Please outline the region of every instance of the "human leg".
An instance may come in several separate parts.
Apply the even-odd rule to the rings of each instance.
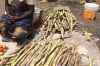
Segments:
[[[5,22],[7,18],[7,15],[5,14],[1,16],[0,25],[0,34],[2,37],[2,41],[5,42],[11,41],[11,37],[8,35],[6,25],[5,27]]]
[[[20,45],[21,45],[28,42],[27,40],[27,36],[32,33],[32,30],[31,29],[26,31],[20,27],[16,27],[14,33],[13,34],[13,38],[16,39],[17,44]]]

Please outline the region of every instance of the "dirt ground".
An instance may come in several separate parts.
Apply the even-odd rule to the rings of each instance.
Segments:
[[[81,5],[78,1],[77,3],[78,0],[60,0],[53,2],[41,3],[40,0],[35,0],[34,3],[35,1],[35,6],[41,9],[45,10],[47,11],[43,13],[44,16],[48,14],[48,13],[54,9],[54,7],[59,6],[57,5],[61,5],[68,6],[71,10],[74,15],[77,19],[77,20],[80,24],[78,27],[78,29],[82,30],[80,29],[84,28],[85,30],[85,31],[93,33],[93,38],[92,36],[93,40],[95,36],[95,39],[98,39],[97,44],[100,49],[100,40],[99,42],[100,34],[100,12],[97,12],[96,17],[95,21],[94,19],[93,21],[84,19],[82,16],[84,9],[84,7],[82,3]],[[4,0],[0,0],[0,6],[1,4],[0,9],[0,16],[5,13]]]

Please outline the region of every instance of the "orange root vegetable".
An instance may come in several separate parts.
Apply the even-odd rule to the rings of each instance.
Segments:
[[[0,52],[0,56],[4,55],[4,52]]]
[[[2,48],[0,48],[0,52],[4,52],[4,49]]]
[[[0,44],[0,48],[3,48],[3,46],[4,45]]]

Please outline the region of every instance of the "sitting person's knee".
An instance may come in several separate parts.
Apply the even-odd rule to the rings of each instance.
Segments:
[[[5,23],[4,21],[0,20],[0,31],[2,31],[6,30]]]
[[[16,27],[18,28],[15,28],[15,30],[13,34],[13,37],[20,38],[21,37],[25,37],[25,36],[27,33],[28,32],[24,30],[20,27]]]

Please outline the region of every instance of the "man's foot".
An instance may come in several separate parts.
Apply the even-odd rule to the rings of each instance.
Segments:
[[[11,40],[12,39],[6,38],[2,38],[2,42],[10,42]]]

